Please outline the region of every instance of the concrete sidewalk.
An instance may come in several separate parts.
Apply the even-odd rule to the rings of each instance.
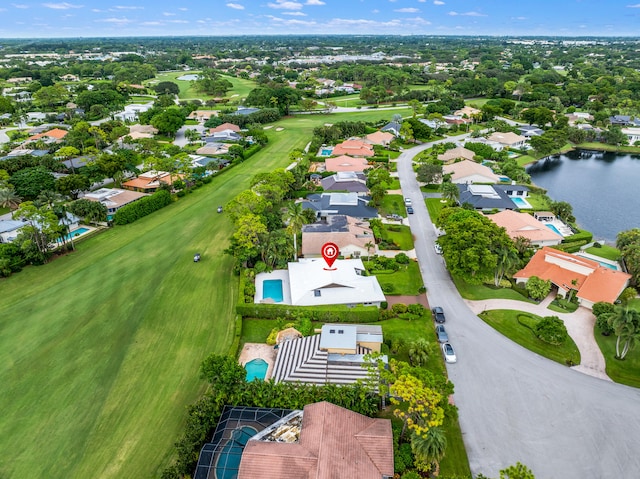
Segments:
[[[476,301],[464,300],[476,315],[486,310],[509,309],[527,312],[541,316],[557,316],[563,321],[570,336],[576,344],[581,356],[581,364],[571,368],[577,371],[601,379],[611,381],[606,373],[605,360],[595,340],[594,332],[595,317],[589,309],[582,307],[572,313],[558,313],[547,308],[554,298],[554,293],[550,295],[538,304],[528,303],[523,301],[500,299],[493,299]]]

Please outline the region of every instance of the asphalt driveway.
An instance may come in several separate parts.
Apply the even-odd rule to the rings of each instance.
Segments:
[[[445,267],[442,257],[435,253],[433,245],[436,236],[411,165],[412,156],[431,145],[425,144],[403,152],[398,161],[398,170],[404,196],[412,198],[415,212],[409,220],[415,240],[416,252],[430,304],[442,306],[447,314],[447,330],[458,359],[457,363],[447,365],[449,376],[455,385],[455,402],[459,408],[459,418],[473,473],[497,478],[499,470],[519,461],[529,466],[538,479],[614,479],[640,477],[640,457],[637,446],[640,442],[640,390],[606,381],[581,373],[532,353],[499,334],[478,318],[458,293]]]

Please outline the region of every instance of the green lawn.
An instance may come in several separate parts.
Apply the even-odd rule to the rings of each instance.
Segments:
[[[636,154],[640,153],[640,147],[632,146],[620,146],[608,145],[603,143],[595,142],[590,143],[585,143],[576,145],[575,148],[580,149],[607,151],[617,152],[624,153],[631,153]]]
[[[353,94],[340,96],[329,98],[325,100],[319,100],[322,101],[328,101],[333,102],[339,107],[354,107],[363,106],[366,104],[360,98],[360,93]]]
[[[427,209],[431,218],[432,222],[435,222],[439,215],[441,211],[446,205],[446,203],[444,203],[438,198],[427,198],[425,201]]]
[[[391,178],[393,179],[388,183],[386,183],[387,190],[400,190],[401,188],[399,179],[395,178]]]
[[[10,212],[10,209],[8,208],[0,207],[0,215],[2,215],[6,214]]]
[[[405,209],[403,196],[398,194],[386,194],[383,199],[381,205],[379,208],[379,214],[383,217],[392,214],[396,214],[405,217],[407,216],[406,209]]]
[[[130,95],[130,96],[127,102],[129,104],[147,103],[150,102],[155,101],[155,97],[147,95]]]
[[[635,387],[640,389],[640,349],[636,348],[628,353],[624,360],[615,359],[616,350],[615,345],[617,337],[613,334],[609,336],[603,336],[600,329],[597,326],[594,331],[594,335],[599,347],[603,354],[606,362],[606,373],[613,381]]]
[[[399,246],[401,250],[410,250],[414,248],[413,237],[409,227],[404,225],[398,225],[384,224],[384,229],[386,233],[386,239],[390,240],[394,242]]]
[[[381,272],[371,271],[377,278],[381,285],[389,284],[393,286],[393,292],[384,294],[399,295],[415,295],[419,294],[419,288],[423,286],[423,281],[420,272],[418,262],[412,261],[407,265],[403,265],[399,271],[393,272]],[[369,263],[365,262],[365,266]]]
[[[601,247],[591,247],[586,249],[585,252],[606,259],[613,261],[619,261],[621,256],[620,250],[614,247],[606,245],[602,245]]]
[[[456,276],[452,276],[455,284],[459,292],[463,298],[471,300],[500,299],[507,299],[528,302],[533,302],[515,290],[507,288],[498,288],[491,286],[482,284],[478,285],[473,285],[466,282],[462,279]]]
[[[528,313],[512,310],[490,310],[477,315],[483,320],[499,332],[513,341],[530,350],[538,354],[561,364],[566,364],[568,360],[575,364],[580,364],[580,354],[575,344],[571,338],[568,338],[564,345],[560,346],[551,345],[538,339],[530,328],[521,323],[530,324],[541,319],[541,317]]]
[[[526,199],[530,203],[534,210],[541,211],[548,211],[550,206],[549,205],[549,201],[548,197],[539,193],[534,193],[530,192]]]
[[[163,81],[170,81],[175,83],[181,88],[178,96],[180,100],[199,99],[205,101],[216,97],[213,95],[206,95],[196,90],[193,82],[186,80],[177,80],[178,77],[189,74],[198,74],[198,71],[166,72],[160,73],[150,82],[145,82],[145,84],[156,84]],[[222,76],[233,84],[233,88],[224,96],[233,100],[240,100],[246,97],[252,89],[256,88],[256,83],[251,80],[247,80],[231,76]]]
[[[157,477],[172,458],[173,445],[184,429],[185,407],[195,401],[204,387],[197,374],[200,361],[211,352],[227,353],[234,338],[234,309],[238,279],[230,273],[232,258],[222,254],[232,230],[227,216],[214,214],[214,205],[224,204],[247,186],[253,174],[288,165],[288,151],[303,147],[310,140],[313,128],[327,122],[389,120],[397,111],[368,110],[349,114],[314,115],[286,118],[266,131],[270,143],[259,153],[172,205],[130,225],[112,229],[78,244],[78,251],[40,267],[30,267],[0,283],[0,381],[4,389],[0,399],[0,449],[5,453],[0,460],[0,476],[10,478]],[[194,251],[203,254],[200,264],[192,263]]]
[[[258,319],[249,319],[243,318],[242,325],[242,332],[240,340],[241,347],[245,343],[265,343],[268,336],[272,329],[278,326],[278,320]]]

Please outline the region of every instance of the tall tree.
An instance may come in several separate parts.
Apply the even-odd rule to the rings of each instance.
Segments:
[[[424,472],[433,472],[438,469],[440,461],[444,458],[447,445],[447,441],[444,429],[439,426],[429,428],[425,435],[411,434],[411,448],[416,460],[416,465],[418,469]]]
[[[457,184],[453,183],[449,181],[444,181],[441,186],[442,197],[450,204],[457,204],[460,196],[460,191]]]
[[[301,202],[294,202],[286,208],[284,216],[284,221],[287,225],[287,228],[293,236],[294,250],[294,261],[298,261],[297,252],[297,237],[300,232],[305,221],[305,219]]]
[[[616,357],[620,359],[624,359],[628,352],[633,349],[640,341],[640,313],[637,311],[628,307],[617,307],[609,320],[614,332],[617,336],[616,343]]]
[[[0,205],[4,208],[8,208],[11,210],[17,208],[21,201],[20,197],[13,188],[5,187],[0,188]]]

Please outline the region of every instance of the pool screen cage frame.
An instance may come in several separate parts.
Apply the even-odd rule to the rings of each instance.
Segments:
[[[205,444],[201,450],[193,479],[222,479],[237,477],[241,457],[247,438],[246,431],[242,431],[245,441],[240,441],[243,437],[238,437],[238,432],[245,426],[253,428],[256,432],[251,437],[265,429],[293,412],[291,409],[250,407],[225,405],[215,430],[211,441]],[[224,459],[225,463],[220,464],[221,453],[231,441],[236,441],[235,453],[227,451]]]

